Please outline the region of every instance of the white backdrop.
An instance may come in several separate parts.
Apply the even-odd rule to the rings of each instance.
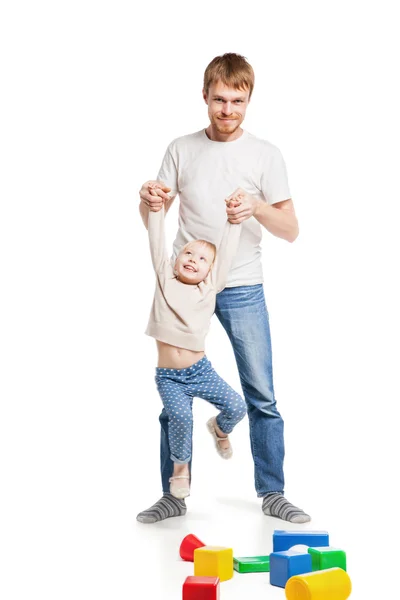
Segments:
[[[392,584],[389,550],[398,536],[396,479],[398,379],[399,300],[398,183],[399,148],[398,35],[393,2],[257,2],[147,3],[137,9],[130,1],[3,2],[0,9],[1,153],[1,504],[2,596],[6,600],[28,598],[128,598],[135,594],[131,578],[140,573],[142,556],[134,537],[136,513],[160,497],[158,466],[158,417],[160,406],[153,379],[156,356],[154,341],[144,335],[154,284],[145,231],[138,214],[138,191],[142,182],[155,177],[167,145],[173,138],[207,127],[207,110],[201,96],[203,70],[214,56],[230,51],[244,54],[255,69],[256,85],[243,127],[277,145],[285,156],[301,236],[291,245],[266,233],[263,240],[265,289],[271,322],[276,396],[285,424],[287,497],[315,516],[350,515],[359,540],[360,590]],[[235,468],[212,463],[202,450],[204,422],[214,409],[199,401],[195,405],[195,469],[192,496],[209,488],[211,493],[254,498],[252,466],[246,421],[235,432]],[[233,353],[223,330],[215,318],[207,342],[207,354],[220,374],[240,391]],[[168,215],[168,243],[176,232],[178,200]],[[130,589],[121,573],[129,573]],[[375,563],[389,571],[372,570]]]

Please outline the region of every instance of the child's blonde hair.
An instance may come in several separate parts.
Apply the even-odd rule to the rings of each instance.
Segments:
[[[197,243],[195,244],[200,244],[210,249],[213,253],[214,257],[212,262],[211,267],[215,261],[216,257],[217,251],[216,245],[206,240],[201,239],[199,240],[193,240],[184,245],[180,251],[181,252],[182,252],[191,245]]]

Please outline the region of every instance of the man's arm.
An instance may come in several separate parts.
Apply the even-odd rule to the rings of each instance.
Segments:
[[[292,199],[288,199],[271,205],[261,199],[252,196],[248,194],[243,190],[239,188],[228,199],[235,196],[240,197],[241,205],[234,208],[227,208],[227,212],[228,218],[231,223],[240,223],[253,216],[272,234],[289,242],[294,242],[299,233],[299,227]]]
[[[294,242],[299,234],[299,227],[292,199],[288,199],[283,201],[270,205],[263,201],[259,201],[256,209],[254,215],[258,222],[272,234],[289,242]]]
[[[270,147],[267,155],[261,155],[260,190],[265,200],[257,198],[253,202],[251,206],[251,216],[255,217],[259,223],[275,236],[290,242],[294,242],[299,233],[299,228],[289,188],[286,165],[281,152],[277,147]]]

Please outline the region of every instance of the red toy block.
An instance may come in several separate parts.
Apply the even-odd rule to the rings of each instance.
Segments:
[[[181,543],[179,552],[182,559],[184,560],[194,562],[194,550],[201,547],[205,547],[205,544],[195,536],[193,534],[189,534],[183,539]]]
[[[220,596],[219,591],[219,585],[220,581],[218,577],[192,576],[188,576],[183,585],[182,596],[183,600],[219,600]]]

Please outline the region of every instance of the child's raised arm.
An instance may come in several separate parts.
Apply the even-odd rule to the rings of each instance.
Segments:
[[[165,211],[164,206],[158,211],[150,211],[148,219],[148,231],[150,250],[153,266],[156,273],[160,271],[163,265],[169,258],[166,248],[164,220],[165,220]]]
[[[215,264],[213,269],[214,273],[214,279],[217,291],[217,293],[221,291],[225,288],[228,275],[234,258],[237,252],[241,231],[241,224],[231,224],[228,220],[225,225],[222,238],[218,248]]]

